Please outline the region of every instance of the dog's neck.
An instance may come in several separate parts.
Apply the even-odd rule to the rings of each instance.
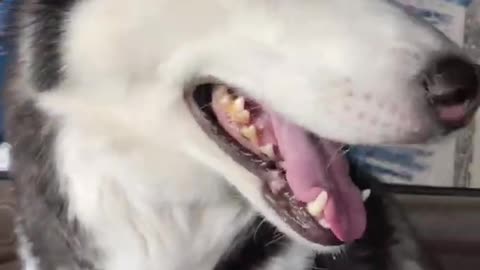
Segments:
[[[137,156],[132,150],[134,141],[126,142],[130,149],[112,141],[100,141],[101,137],[87,134],[83,128],[64,127],[57,137],[57,148],[62,155],[58,157],[60,169],[63,173],[61,185],[68,195],[70,211],[93,237],[98,245],[106,265],[103,269],[154,269],[187,269],[201,269],[210,270],[220,263],[226,265],[232,264],[228,260],[224,260],[232,249],[241,248],[247,238],[259,231],[262,226],[257,219],[256,213],[246,201],[228,185],[226,181],[213,172],[176,153],[161,152],[163,157],[169,157],[161,160],[152,153],[163,150],[145,146],[135,145],[137,150],[143,149]],[[277,232],[271,232],[262,241],[271,241]],[[265,243],[258,241],[263,248]],[[107,136],[111,139],[119,136]]]

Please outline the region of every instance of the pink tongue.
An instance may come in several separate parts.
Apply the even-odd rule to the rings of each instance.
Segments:
[[[355,186],[349,176],[349,166],[346,160],[340,152],[341,145],[327,140],[321,140],[315,143],[303,129],[286,121],[274,113],[269,113],[279,149],[284,160],[284,166],[288,183],[297,199],[306,203],[313,201],[324,189],[328,194],[328,201],[324,213],[325,219],[338,239],[345,242],[350,242],[361,237],[366,227],[366,215],[360,190]]]
[[[465,118],[465,117],[467,113],[465,106],[463,104],[459,105],[445,106],[439,108],[439,111],[438,111],[440,119],[446,121],[459,121]]]

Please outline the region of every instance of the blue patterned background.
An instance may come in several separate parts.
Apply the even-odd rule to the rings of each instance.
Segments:
[[[2,90],[5,83],[5,76],[7,65],[8,60],[7,37],[7,27],[6,29],[8,12],[10,9],[11,5],[15,0],[5,0],[0,2],[0,90]],[[0,97],[0,141],[3,141],[4,135],[4,116],[2,108],[3,101]]]

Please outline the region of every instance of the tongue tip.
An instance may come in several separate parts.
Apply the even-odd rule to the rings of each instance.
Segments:
[[[359,224],[357,219],[357,224],[354,226],[332,226],[331,230],[332,230],[333,234],[341,241],[346,243],[350,243],[362,238],[366,230],[366,224]]]
[[[334,235],[341,241],[346,243],[354,241],[362,238],[366,230],[367,224],[366,215],[366,211],[362,203],[354,204],[357,207],[353,207],[342,213],[334,210],[337,210],[332,202],[329,208],[328,204],[325,212],[325,216],[327,220],[331,225],[331,230]]]

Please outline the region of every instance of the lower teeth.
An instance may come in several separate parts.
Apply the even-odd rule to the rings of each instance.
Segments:
[[[322,227],[326,229],[330,229],[331,228],[329,223],[323,218],[319,220],[319,223]]]
[[[313,202],[308,203],[306,208],[308,213],[314,217],[318,217],[321,216],[326,205],[328,200],[328,195],[326,191],[322,191]]]
[[[366,189],[362,191],[362,198],[364,202],[369,198],[371,194],[371,190],[370,189]]]
[[[270,182],[270,189],[271,189],[273,194],[277,195],[281,190],[285,188],[287,184],[286,181],[282,180],[277,180]]]
[[[307,204],[306,209],[309,214],[316,219],[321,226],[326,229],[330,229],[330,224],[323,217],[323,212],[326,206],[328,199],[328,195],[326,191],[321,191],[323,192],[319,194],[315,200]],[[368,199],[371,194],[371,190],[370,189],[366,189],[362,191],[362,198],[364,202]]]
[[[264,154],[269,158],[273,160],[275,157],[274,148],[272,144],[267,144],[260,147],[259,146],[260,151]]]

